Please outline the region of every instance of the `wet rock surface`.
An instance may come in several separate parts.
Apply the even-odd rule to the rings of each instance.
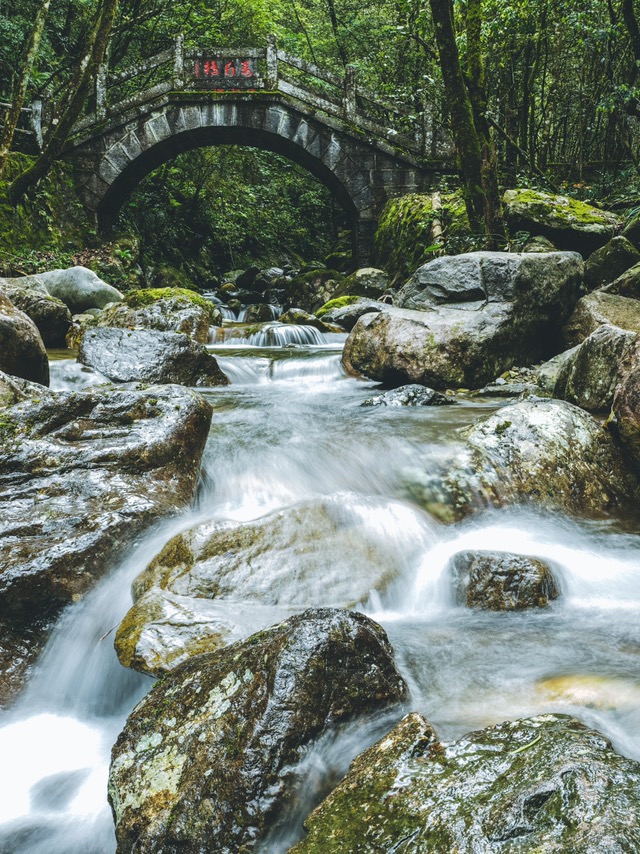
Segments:
[[[0,288],[3,281],[13,285],[40,290],[44,287],[47,293],[63,302],[70,310],[72,314],[79,314],[91,308],[104,308],[107,304],[122,300],[122,293],[101,279],[91,270],[81,266],[77,266],[66,269],[58,269],[16,279],[0,280]]]
[[[615,424],[614,428],[635,466],[640,472],[640,343],[636,343],[630,349],[620,367],[620,380],[615,391],[612,407],[612,413]]]
[[[640,301],[632,298],[624,297],[601,290],[597,290],[580,299],[566,325],[564,331],[564,339],[567,347],[573,347],[581,343],[587,338],[599,327],[605,325],[617,326],[622,329],[640,333]]]
[[[456,400],[432,389],[415,384],[405,386],[368,398],[363,402],[361,406],[375,407],[380,406],[384,407],[413,406],[438,406],[456,404]]]
[[[584,265],[577,253],[517,254],[480,252],[437,259],[421,267],[398,295],[396,302],[401,308],[386,308],[376,315],[366,315],[357,322],[345,344],[343,364],[349,373],[362,373],[391,387],[413,382],[439,389],[450,387],[479,388],[514,364],[530,364],[557,350],[561,327],[576,303]]]
[[[15,286],[3,286],[0,279],[0,290],[18,309],[26,314],[35,324],[42,338],[45,347],[64,348],[66,336],[71,326],[72,318],[70,311],[62,301],[50,296],[44,290],[31,289]]]
[[[443,522],[459,519],[489,506],[505,506],[524,503],[583,516],[598,518],[633,507],[638,493],[638,483],[625,457],[609,432],[584,410],[560,400],[529,400],[504,407],[496,414],[465,431],[466,445],[458,454],[438,463],[430,462],[406,470],[405,479],[408,494]]]
[[[18,688],[18,682],[5,678],[7,671],[14,674],[31,660],[33,651],[26,648],[16,655],[15,645],[35,629],[53,619],[64,605],[80,596],[104,574],[137,533],[161,516],[180,510],[191,502],[197,485],[199,462],[208,432],[212,409],[197,393],[177,387],[152,387],[143,391],[105,387],[89,391],[55,393],[34,384],[20,384],[3,377],[5,407],[0,412],[0,622],[5,628],[0,656],[0,694],[3,698]]]
[[[452,558],[450,566],[457,601],[471,608],[496,611],[514,611],[547,606],[551,600],[558,598],[559,590],[551,569],[542,561],[532,557],[501,552],[460,552]]]
[[[176,333],[145,330],[130,331],[113,328],[90,328],[84,334],[78,350],[78,361],[96,370],[113,381],[128,382],[174,383],[201,387],[227,385],[228,379],[219,368],[216,359],[208,353],[205,347],[192,341],[188,336]]]
[[[351,607],[367,600],[372,589],[383,591],[399,574],[403,564],[403,549],[387,545],[375,525],[367,524],[363,504],[347,494],[306,501],[248,523],[204,523],[174,537],[133,583],[135,603],[118,630],[115,647],[122,664],[155,674],[171,669],[180,658],[227,643],[227,638],[246,637],[252,630],[243,613],[248,608],[253,612],[254,628],[277,616],[313,605]],[[182,613],[196,613],[200,628],[195,637]],[[344,571],[346,553],[349,557],[349,573]],[[390,519],[394,509],[385,506]],[[370,502],[371,510],[380,505]]]
[[[133,711],[113,750],[108,795],[115,818],[119,852],[194,851],[236,852],[251,849],[276,820],[291,794],[292,768],[310,741],[340,722],[406,699],[406,686],[393,665],[391,648],[383,630],[364,615],[335,610],[313,609],[226,649],[194,657],[160,681]]]
[[[446,852],[599,851],[635,851],[640,845],[640,764],[616,754],[606,738],[566,715],[545,715],[503,723],[467,735],[453,744],[441,744],[426,718],[414,713],[404,718],[392,732],[355,760],[345,779],[305,822],[310,835],[291,850],[297,854],[324,854],[400,850],[409,854],[430,851]]]
[[[49,368],[47,354],[40,334],[35,324],[25,313],[21,311],[4,295],[0,292],[0,370],[7,374],[25,379],[45,386],[49,386]]]
[[[624,236],[617,236],[600,249],[594,252],[587,260],[585,264],[585,284],[588,290],[592,290],[602,287],[611,283],[623,274],[627,270],[640,262],[640,253]]]
[[[389,277],[387,273],[380,269],[372,268],[361,268],[348,275],[339,286],[334,293],[334,298],[338,298],[345,295],[353,295],[371,299],[378,299],[386,291],[389,286]]]
[[[328,323],[337,324],[347,331],[351,331],[361,316],[370,313],[376,313],[384,309],[387,304],[376,300],[370,300],[362,297],[348,296],[335,301],[331,300],[317,312],[317,316]]]

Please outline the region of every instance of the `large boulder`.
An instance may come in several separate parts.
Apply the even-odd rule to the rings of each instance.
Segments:
[[[604,246],[594,252],[585,263],[585,286],[591,291],[611,283],[629,269],[640,262],[640,253],[624,236],[617,236]]]
[[[153,387],[142,390],[102,387],[80,392],[52,392],[34,384],[18,385],[6,376],[0,385],[6,405],[0,413],[0,624],[3,630],[0,657],[0,698],[17,686],[5,680],[7,671],[17,667],[11,640],[54,618],[63,606],[82,595],[106,571],[140,531],[161,517],[190,505],[198,482],[199,462],[208,433],[212,410],[200,395],[177,386]],[[24,663],[31,659],[31,649],[21,652]]]
[[[640,262],[625,271],[609,284],[605,285],[601,290],[601,292],[634,299],[640,299]]]
[[[361,268],[355,271],[346,277],[334,292],[333,298],[337,298],[348,295],[353,295],[371,299],[378,299],[389,287],[390,282],[388,274],[382,270],[370,267],[372,268]]]
[[[4,294],[0,292],[0,371],[47,386],[49,385],[49,364],[44,344],[35,323],[23,312],[18,309]]]
[[[572,198],[529,189],[507,190],[504,195],[504,208],[510,232],[524,231],[547,237],[560,249],[577,251],[586,257],[596,250],[608,243],[621,226],[621,221],[613,214]]]
[[[606,324],[640,334],[640,301],[606,292],[602,289],[591,293],[580,299],[566,325],[564,331],[564,339],[567,347],[573,347],[581,343],[587,338],[599,327]]]
[[[384,309],[386,304],[379,301],[351,295],[330,300],[316,312],[316,317],[320,318],[325,322],[338,325],[347,331],[351,331],[360,317],[368,313],[376,313]]]
[[[120,382],[141,381],[155,383],[176,383],[191,386],[205,387],[227,385],[229,381],[220,369],[217,362],[204,346],[193,341],[186,335],[170,332],[158,332],[150,330],[125,330],[114,328],[88,328],[81,341],[78,352],[78,361],[96,370],[113,381]]]
[[[146,289],[129,292],[120,303],[109,306],[97,318],[98,326],[135,329],[150,329],[167,332],[183,333],[201,344],[209,343],[210,328],[212,325],[221,326],[221,314],[214,304],[192,291],[176,288],[162,288],[158,289]]]
[[[610,410],[614,392],[620,376],[621,367],[627,355],[638,341],[639,334],[610,325],[603,325],[598,328],[576,348],[570,351],[551,390],[554,395],[591,412]]]
[[[71,313],[67,307],[62,301],[50,296],[44,289],[25,288],[14,285],[3,285],[0,281],[0,290],[18,309],[26,314],[35,324],[46,347],[57,348],[64,348],[66,344],[66,336],[71,327],[72,319]]]
[[[404,509],[393,502],[362,501],[355,496],[340,494],[319,499],[308,500],[247,523],[205,522],[172,538],[133,584],[134,604],[116,634],[116,649],[121,663],[155,675],[172,668],[184,657],[228,643],[273,620],[274,608],[287,615],[312,605],[350,607],[366,602],[373,590],[382,592],[400,575],[410,546],[382,537],[363,511],[377,507],[390,517]],[[197,615],[198,631],[194,636],[192,621],[183,615]],[[343,571],[347,554],[350,572]],[[247,608],[251,613],[251,621],[246,621]]]
[[[391,649],[383,629],[362,614],[320,609],[309,611],[224,650],[194,657],[161,680],[132,712],[113,749],[109,783],[109,798],[114,814],[119,851],[200,851],[235,852],[253,849],[292,796],[293,767],[309,743],[337,723],[405,699],[406,687],[394,666]]]
[[[640,848],[640,764],[616,753],[607,738],[565,715],[545,715],[502,723],[467,735],[452,744],[441,744],[427,720],[415,713],[404,718],[387,736],[356,759],[342,782],[306,820],[307,838],[291,849],[291,854],[336,854],[379,851],[476,853],[481,852],[633,852]]]
[[[286,295],[283,306],[284,310],[294,307],[313,313],[325,303],[332,298],[335,292],[344,278],[342,274],[325,268],[313,268],[301,272],[287,282],[287,277],[283,277],[281,286],[286,287]]]
[[[479,252],[436,259],[420,268],[399,293],[396,301],[400,308],[387,307],[377,314],[368,314],[360,318],[346,342],[343,358],[344,368],[353,373],[360,373],[392,386],[408,383],[419,383],[438,389],[450,387],[480,387],[515,364],[529,364],[557,351],[561,327],[575,305],[582,279],[583,265],[578,253],[518,254]]]
[[[89,269],[81,266],[76,266],[66,269],[58,269],[16,279],[3,280],[10,284],[28,288],[41,289],[43,286],[50,295],[62,301],[70,310],[72,314],[79,314],[89,309],[94,308],[103,309],[108,303],[122,301],[122,293],[98,277],[96,273]]]
[[[415,465],[405,473],[408,494],[444,522],[459,519],[486,507],[526,503],[581,516],[598,517],[625,510],[638,499],[638,483],[625,458],[609,432],[592,416],[580,408],[560,400],[528,400],[505,407],[466,432],[466,446],[451,457]]]
[[[538,558],[502,552],[458,552],[452,559],[450,565],[457,600],[468,607],[496,611],[514,611],[546,606],[559,595],[559,590],[550,567]]]
[[[637,468],[640,472],[640,343],[637,342],[630,348],[620,368],[620,379],[615,391],[612,407],[612,414],[616,430],[624,446],[629,453]]]

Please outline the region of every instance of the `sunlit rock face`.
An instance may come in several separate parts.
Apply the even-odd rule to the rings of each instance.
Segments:
[[[383,629],[364,615],[329,609],[313,609],[218,652],[193,657],[159,682],[133,712],[113,749],[109,791],[120,852],[187,851],[249,851],[273,823],[291,796],[292,768],[309,742],[337,723],[404,700],[408,689],[393,665],[392,651]]]
[[[340,854],[347,851],[390,851],[399,840],[406,840],[402,850],[416,854],[427,851],[477,852],[484,851],[634,851],[640,847],[640,764],[614,752],[608,739],[566,715],[545,715],[503,723],[469,734],[452,744],[441,744],[432,728],[420,714],[407,715],[386,737],[356,759],[345,779],[305,822],[310,836],[290,850],[296,854]]]
[[[17,640],[53,618],[63,606],[79,597],[109,568],[134,535],[160,516],[180,510],[191,502],[197,483],[200,459],[209,430],[211,406],[193,391],[173,386],[121,390],[105,386],[81,392],[51,392],[35,384],[19,383],[5,377],[0,387],[5,404],[0,411],[0,619],[4,629],[0,668],[19,669],[19,663],[29,659],[29,645]],[[2,690],[15,688],[7,683]]]

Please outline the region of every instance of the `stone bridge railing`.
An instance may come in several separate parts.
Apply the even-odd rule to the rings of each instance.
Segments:
[[[278,49],[275,36],[270,36],[264,48],[212,48],[205,51],[185,50],[183,38],[179,35],[173,47],[120,72],[110,73],[106,65],[101,68],[96,83],[95,101],[91,106],[91,112],[83,117],[73,131],[84,136],[91,128],[168,93],[181,90],[186,93],[206,91],[230,96],[254,92],[288,96],[326,115],[340,120],[368,136],[379,138],[418,157],[425,155],[425,139],[433,136],[431,127],[424,128],[428,119],[424,112],[417,113],[409,107],[382,98],[359,84],[355,66],[347,66],[343,76]]]

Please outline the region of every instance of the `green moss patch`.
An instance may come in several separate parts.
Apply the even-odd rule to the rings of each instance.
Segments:
[[[342,308],[355,303],[361,298],[356,295],[347,295],[330,300],[323,305],[322,307],[315,312],[316,317],[321,317],[333,310]]]

